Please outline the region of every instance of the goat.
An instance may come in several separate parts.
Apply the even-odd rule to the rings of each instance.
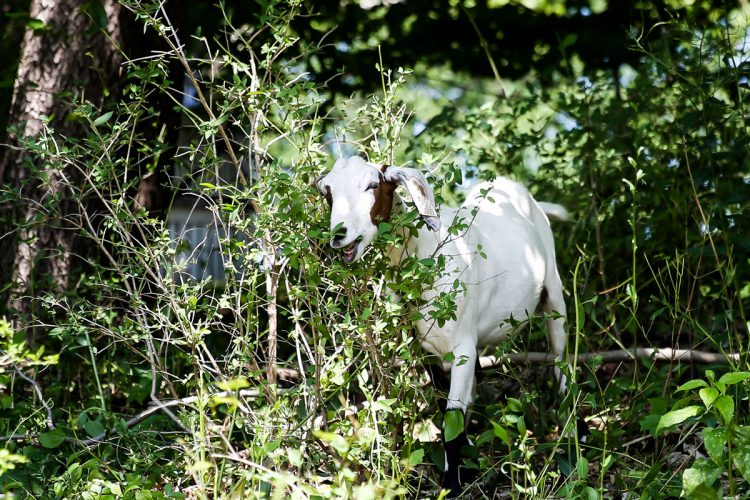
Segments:
[[[457,278],[466,285],[463,295],[457,298],[456,318],[440,326],[425,316],[416,325],[423,347],[441,358],[448,353],[453,354],[450,372],[450,386],[445,412],[458,411],[464,416],[473,396],[474,374],[479,348],[498,344],[513,328],[512,321],[527,318],[539,305],[547,314],[546,324],[549,342],[558,359],[562,359],[566,351],[565,308],[562,286],[555,259],[554,241],[548,218],[567,219],[567,211],[560,205],[536,201],[524,186],[501,176],[492,182],[478,185],[469,193],[462,207],[455,209],[443,208],[438,216],[431,187],[419,171],[411,168],[371,164],[358,156],[337,160],[331,170],[314,182],[331,207],[332,248],[342,249],[345,262],[353,262],[361,258],[378,233],[378,223],[389,221],[393,212],[406,210],[405,205],[396,191],[398,184],[405,187],[426,227],[418,227],[416,236],[407,238],[403,248],[393,247],[389,250],[390,262],[396,266],[406,255],[416,255],[420,260],[441,253],[447,260],[446,274],[422,292],[427,306],[442,291],[449,291]],[[448,442],[443,436],[446,460],[443,486],[455,495],[461,492],[459,469],[461,447],[468,443],[465,432]],[[468,228],[458,235],[450,235],[446,229],[458,217],[469,221]],[[566,378],[556,366],[556,373],[560,390],[565,391]]]

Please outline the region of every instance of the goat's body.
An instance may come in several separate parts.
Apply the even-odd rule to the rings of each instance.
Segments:
[[[446,273],[431,287],[427,287],[423,294],[429,312],[430,304],[439,294],[451,292],[457,279],[465,286],[456,299],[456,320],[448,321],[441,326],[427,315],[416,324],[423,346],[429,351],[441,357],[450,352],[454,355],[448,409],[466,409],[471,399],[473,375],[478,349],[500,343],[513,328],[511,319],[523,322],[541,306],[547,311],[565,312],[562,288],[555,261],[554,240],[546,214],[522,185],[505,178],[498,178],[492,183],[479,184],[469,193],[463,206],[457,209],[441,209],[442,228],[436,232],[420,229],[417,236],[407,243],[406,252],[415,254],[420,260],[439,253],[447,258]],[[561,318],[547,320],[552,350],[560,357],[565,351],[565,336]],[[461,220],[469,226],[457,235],[450,236],[447,229],[457,220]],[[394,248],[393,260],[400,260],[406,253]],[[548,209],[562,209],[559,205],[545,204]]]
[[[479,348],[497,344],[512,330],[514,321],[524,321],[540,307],[549,314],[546,321],[551,350],[561,359],[565,353],[566,337],[563,327],[565,308],[561,282],[555,262],[554,242],[548,218],[565,219],[568,213],[559,205],[535,201],[524,186],[505,178],[478,185],[470,192],[464,205],[457,209],[442,209],[440,217],[435,209],[433,191],[419,170],[402,167],[370,164],[358,157],[337,160],[330,172],[315,182],[331,205],[332,247],[341,249],[345,262],[358,261],[378,234],[378,222],[389,220],[394,206],[399,207],[403,205],[395,191],[398,184],[405,187],[426,227],[419,228],[416,236],[407,239],[404,247],[390,249],[390,259],[396,266],[408,254],[423,259],[442,254],[448,264],[434,284],[425,287],[423,294],[427,310],[416,326],[424,347],[442,358],[452,352],[450,389],[446,406],[447,411],[466,411],[472,397],[475,366]],[[461,488],[459,469],[461,447],[468,441],[464,432],[445,442],[446,458],[444,485],[457,495]],[[451,293],[457,290],[455,318],[440,325],[429,314],[442,293]],[[457,235],[451,235],[448,230],[457,220],[466,225]],[[557,368],[561,391],[565,388],[565,379]]]

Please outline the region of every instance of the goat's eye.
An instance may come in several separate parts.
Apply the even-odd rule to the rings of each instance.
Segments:
[[[376,189],[379,185],[377,182],[373,182],[369,184],[366,190],[367,191]]]

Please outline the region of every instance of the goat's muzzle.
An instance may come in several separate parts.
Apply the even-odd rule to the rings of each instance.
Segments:
[[[359,245],[363,238],[360,236],[343,248],[343,252],[344,262],[351,263],[355,258],[357,256]]]

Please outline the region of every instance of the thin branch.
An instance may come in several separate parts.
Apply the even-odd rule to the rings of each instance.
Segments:
[[[279,269],[275,262],[275,248],[273,252],[265,258],[266,290],[268,303],[266,308],[268,316],[268,344],[266,374],[268,385],[268,396],[271,402],[275,401],[274,393],[277,382],[277,368],[278,326],[278,313],[277,309],[279,274]]]
[[[25,374],[23,372],[15,363],[11,363],[13,368],[19,376],[32,385],[47,415],[46,420],[46,425],[48,429],[52,430],[56,429],[52,417],[52,409],[45,400],[43,392],[38,382]]]
[[[241,169],[241,165],[234,151],[231,141],[222,124],[218,122],[205,96],[183,51],[183,46],[180,42],[176,29],[169,19],[166,10],[162,5],[160,9],[167,26],[171,31],[174,41],[170,37],[167,31],[157,30],[167,44],[176,56],[178,60],[185,70],[191,84],[195,89],[197,99],[200,103],[212,122],[216,127],[225,145],[228,154],[234,167],[236,168],[240,182],[243,186],[247,185],[247,181]],[[157,25],[154,18],[154,24]]]

